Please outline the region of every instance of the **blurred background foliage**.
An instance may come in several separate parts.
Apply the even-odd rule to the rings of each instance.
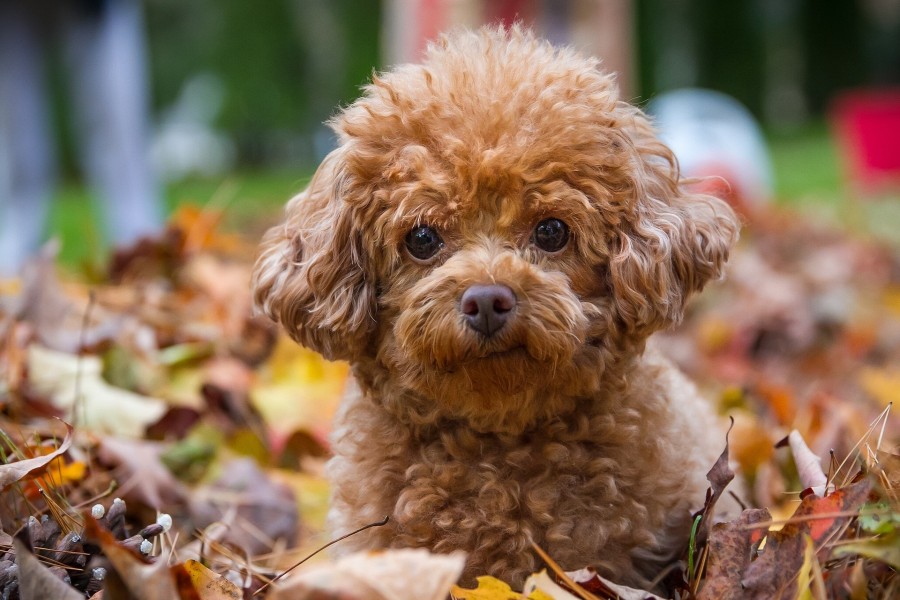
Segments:
[[[224,158],[209,170],[184,168],[167,177],[166,199],[170,207],[183,202],[205,202],[224,189],[239,222],[259,216],[261,205],[268,213],[297,191],[335,141],[323,123],[339,107],[352,101],[374,70],[384,68],[384,13],[389,0],[190,0],[149,0],[145,3],[155,120],[159,129],[185,110],[219,137]],[[632,2],[635,100],[642,104],[664,90],[695,85],[725,92],[742,102],[762,124],[773,156],[777,201],[789,202],[814,196],[827,202],[843,193],[841,167],[827,119],[834,95],[851,88],[900,84],[900,2],[889,0],[636,0]],[[70,142],[64,153],[66,179],[49,225],[65,239],[63,261],[72,262],[99,251],[103,243],[83,234],[93,215],[83,209],[86,194],[78,180]],[[60,117],[60,137],[67,138],[65,116]]]

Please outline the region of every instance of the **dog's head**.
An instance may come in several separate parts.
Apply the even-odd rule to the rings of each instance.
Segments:
[[[679,186],[677,165],[640,110],[619,100],[613,78],[600,70],[597,61],[537,40],[517,27],[509,31],[488,29],[441,38],[421,65],[407,65],[375,78],[360,98],[332,121],[341,144],[321,165],[307,189],[288,204],[286,221],[268,232],[253,276],[257,305],[302,344],[336,360],[375,361],[396,382],[463,416],[494,415],[520,409],[543,390],[565,389],[576,395],[595,385],[609,362],[641,348],[648,335],[681,319],[687,297],[719,274],[736,237],[737,223],[728,205],[712,197],[692,195]]]

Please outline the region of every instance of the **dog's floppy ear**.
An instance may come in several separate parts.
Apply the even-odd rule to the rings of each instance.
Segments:
[[[320,166],[306,190],[287,204],[285,221],[269,230],[262,241],[260,254],[254,267],[252,285],[255,304],[265,315],[283,326],[292,338],[302,345],[317,351],[330,359],[350,360],[364,349],[374,324],[375,302],[374,282],[360,229],[356,226],[351,208],[342,196],[345,185],[341,148],[332,152]]]
[[[632,184],[636,196],[634,213],[611,242],[609,277],[617,312],[628,331],[645,335],[678,322],[683,315],[685,303],[689,295],[700,290],[711,279],[719,277],[738,234],[738,223],[734,213],[726,203],[716,197],[688,193],[679,185],[677,167],[671,152],[661,143],[646,137],[636,145],[638,166]]]

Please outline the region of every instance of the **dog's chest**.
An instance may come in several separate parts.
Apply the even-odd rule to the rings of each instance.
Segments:
[[[446,531],[459,531],[464,524],[479,520],[479,527],[489,527],[494,520],[507,528],[510,520],[533,524],[557,522],[568,514],[593,513],[597,519],[607,512],[615,512],[630,492],[616,483],[616,472],[622,468],[622,458],[614,448],[592,439],[564,439],[544,434],[505,439],[487,435],[473,435],[469,432],[445,433],[421,444],[417,459],[406,467],[395,510],[409,531],[434,527]]]

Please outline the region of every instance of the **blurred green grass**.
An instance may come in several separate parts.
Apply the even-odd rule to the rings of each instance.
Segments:
[[[310,174],[291,170],[239,171],[221,179],[191,179],[171,184],[164,190],[166,214],[171,215],[180,205],[211,206],[224,212],[224,225],[227,229],[241,233],[252,239],[277,219],[282,206],[293,195],[305,186]],[[89,190],[77,182],[67,182],[58,190],[48,221],[48,235],[59,239],[61,243],[59,262],[65,269],[78,271],[101,264],[105,261],[109,246],[104,240],[102,213]]]
[[[829,222],[884,231],[885,237],[896,237],[900,227],[900,205],[895,197],[888,202],[856,202],[845,182],[836,146],[824,123],[788,133],[769,133],[768,138],[775,171],[776,203],[788,207],[795,208]],[[311,173],[294,170],[238,171],[224,178],[213,180],[196,179],[171,184],[166,191],[166,206],[169,213],[182,204],[209,205],[225,211],[225,227],[246,235],[251,240],[257,239],[267,225],[275,222],[284,203],[294,194],[303,188]],[[62,187],[52,208],[48,231],[62,241],[60,261],[64,267],[77,270],[86,265],[101,265],[108,249],[103,239],[100,215],[87,190],[77,183],[68,183]]]

